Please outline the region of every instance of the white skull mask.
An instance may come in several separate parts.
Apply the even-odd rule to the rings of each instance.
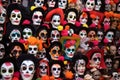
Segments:
[[[95,6],[95,10],[99,11],[101,7],[102,3],[101,0],[97,0],[97,4]]]
[[[29,45],[28,50],[28,54],[34,54],[32,55],[36,56],[38,52],[38,46],[36,45]]]
[[[6,19],[6,9],[2,7],[1,9],[0,16],[0,24],[4,24],[4,23]]]
[[[11,30],[10,37],[9,35],[11,42],[18,41],[20,40],[21,36],[21,34],[19,30],[15,29],[12,31]]]
[[[41,49],[39,53],[38,51],[37,57],[40,59],[44,59],[46,56],[46,51],[44,47],[42,50]]]
[[[66,9],[67,5],[67,0],[58,0],[58,7],[62,9]]]
[[[51,42],[58,41],[59,41],[60,37],[60,34],[58,30],[52,30],[51,35]]]
[[[3,63],[0,70],[2,71],[0,71],[2,76],[2,80],[12,80],[14,72],[14,67],[13,63],[9,62],[4,62],[6,63]]]
[[[61,66],[58,64],[53,64],[51,68],[52,75],[56,78],[59,78],[61,73]]]
[[[66,47],[65,52],[66,56],[70,58],[74,58],[73,57],[75,53],[75,46],[71,46],[67,48]]]
[[[36,7],[42,7],[44,4],[44,0],[35,0],[34,3]]]
[[[73,24],[75,24],[77,16],[75,12],[72,11],[68,13],[67,18],[67,22]]]
[[[95,0],[87,0],[85,6],[87,11],[92,11],[94,9],[95,5]]]
[[[106,36],[104,37],[107,38],[109,42],[112,42],[114,38],[114,33],[112,32],[107,32]]]
[[[69,28],[68,35],[71,36],[74,34],[74,30],[71,28],[70,30]]]
[[[5,46],[4,45],[0,43],[0,59],[2,59],[4,57],[5,53]]]
[[[23,39],[26,40],[31,36],[33,35],[31,34],[33,34],[31,29],[29,28],[24,28],[23,33]]]
[[[88,20],[88,17],[86,13],[83,13],[80,17],[79,20],[81,24],[86,24]],[[85,14],[85,15],[84,14]],[[86,16],[85,16],[86,15]]]
[[[19,25],[21,21],[22,17],[22,15],[20,11],[21,10],[13,10],[11,13],[10,18],[10,22],[11,20],[12,25]]]
[[[42,19],[43,19],[43,15],[42,12],[38,11],[35,11],[32,16],[33,25],[41,25]]]
[[[33,61],[29,60],[24,60],[21,65],[20,68],[20,73],[22,77],[23,80],[32,80],[33,77],[35,72],[35,65]]]
[[[48,7],[53,7],[51,8],[55,7],[56,1],[54,0],[48,0],[47,5],[48,3]]]
[[[0,42],[3,38],[3,34],[4,30],[3,27],[0,26]]]
[[[49,74],[47,73],[48,71],[48,66],[46,62],[41,62],[39,66],[40,72],[40,76],[44,76]]]
[[[87,36],[87,31],[85,30],[81,30],[79,33],[80,38],[86,38]]]
[[[60,24],[60,16],[58,15],[53,15],[51,22],[53,28],[57,29],[57,28]]]

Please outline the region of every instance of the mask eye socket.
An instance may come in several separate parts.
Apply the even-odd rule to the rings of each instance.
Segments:
[[[27,68],[28,67],[24,66],[23,65],[22,70],[26,70]]]
[[[2,73],[6,73],[7,72],[6,69],[2,69]]]
[[[9,73],[12,73],[13,71],[13,69],[9,69]]]
[[[29,70],[32,71],[33,69],[33,67],[29,67]]]
[[[56,54],[56,50],[53,50],[52,53],[55,54]]]
[[[14,14],[12,14],[11,17],[15,18],[17,16]]]

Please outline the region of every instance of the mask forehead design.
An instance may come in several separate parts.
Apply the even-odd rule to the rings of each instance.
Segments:
[[[11,12],[10,19],[11,23],[14,25],[19,25],[21,21],[22,17],[22,15],[20,11],[21,10],[14,10]]]

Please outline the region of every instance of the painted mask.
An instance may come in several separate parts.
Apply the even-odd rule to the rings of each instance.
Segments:
[[[0,59],[2,59],[4,57],[5,53],[5,47],[1,42],[0,45]]]
[[[39,33],[39,39],[41,39],[45,42],[46,42],[48,35],[48,34],[47,30],[41,30]]]
[[[100,18],[97,16],[95,16],[97,17],[93,19],[92,22],[93,23],[96,25],[100,24],[99,23]]]
[[[96,66],[98,69],[100,67],[101,59],[101,53],[94,53],[91,59],[92,62],[93,60],[93,62]]]
[[[1,72],[0,70],[2,76],[2,80],[12,80],[14,72],[14,67],[13,63],[9,62],[6,62],[1,65],[1,70],[0,68]]]
[[[80,16],[79,20],[81,24],[86,24],[88,20],[88,16],[87,13],[83,12]]]
[[[30,28],[24,28],[22,33],[23,35],[23,39],[26,40],[31,36],[32,36],[33,32],[32,31]]]
[[[48,74],[48,67],[49,65],[45,62],[40,62],[39,65],[40,74],[38,75],[43,76],[49,75]]]
[[[55,7],[56,1],[54,0],[48,0],[47,5],[48,3],[48,7],[53,7],[51,8]]]
[[[104,36],[103,32],[99,31],[97,33],[97,37],[99,41],[100,43],[101,41],[102,40]]]
[[[20,73],[22,77],[23,80],[32,80],[35,72],[35,65],[33,61],[29,60],[24,60],[21,65],[20,68]]]
[[[61,73],[61,66],[58,64],[53,64],[51,68],[51,72],[52,74],[55,78],[59,78]]]
[[[3,36],[4,30],[2,26],[0,26],[0,42],[3,38]]]
[[[74,29],[70,28],[68,31],[68,35],[71,36],[74,34]]]
[[[114,38],[114,33],[112,32],[107,32],[107,35],[106,33],[105,38],[107,38],[109,42],[112,42]]]
[[[76,74],[80,75],[84,75],[86,69],[86,65],[85,60],[81,59],[79,60],[77,60],[75,64],[75,69],[76,67],[75,71],[76,69]]]
[[[42,19],[43,19],[43,15],[42,12],[38,11],[35,11],[32,16],[33,25],[41,25]]]
[[[119,80],[120,78],[120,74],[119,76],[118,72],[113,72],[112,75],[113,76],[112,79],[115,80]]]
[[[108,69],[111,69],[112,67],[112,59],[108,58],[105,60],[105,63]]]
[[[75,46],[71,46],[67,48],[65,48],[65,53],[67,57],[72,58],[73,58],[73,57],[75,53]]]
[[[21,11],[19,10],[13,10],[11,13],[10,18],[11,24],[14,25],[19,25],[21,21],[22,17]]]
[[[80,38],[83,38],[81,39],[86,38],[87,38],[87,31],[85,30],[81,30],[79,33]]]
[[[58,46],[54,46],[50,51],[49,53],[51,57],[52,60],[58,60],[59,56],[60,58],[61,52],[60,47]]]
[[[60,34],[58,30],[52,30],[51,33],[51,37],[50,35],[51,41],[51,42],[58,41],[59,41],[60,37]]]
[[[90,38],[90,41],[95,40],[96,36],[96,35],[95,31],[91,31],[89,32],[88,33],[88,38]]]
[[[105,11],[111,11],[111,5],[110,4],[106,4],[105,7]]]
[[[92,11],[94,9],[95,5],[95,0],[87,0],[85,6],[87,11]]]
[[[75,12],[72,11],[68,13],[67,18],[67,22],[73,24],[75,24],[77,16]]]
[[[118,3],[117,6],[117,11],[120,12],[120,3]]]
[[[15,56],[13,57],[17,58],[22,54],[22,50],[20,46],[15,46],[11,52],[12,56]]]
[[[67,0],[58,0],[58,7],[62,9],[66,9],[67,5]]]
[[[51,22],[53,28],[57,29],[57,28],[60,24],[60,16],[58,15],[53,15]]]
[[[19,41],[21,37],[21,32],[17,29],[13,29],[15,30],[12,30],[9,37],[10,37],[11,42],[18,41]]]
[[[32,55],[36,56],[38,52],[38,46],[36,45],[29,45],[28,50],[28,54],[34,54]]]
[[[46,51],[44,47],[43,49],[38,52],[37,57],[37,58],[42,59],[46,58]]]
[[[2,7],[0,14],[0,24],[4,24],[4,23],[6,19],[6,9]]]
[[[97,0],[96,2],[98,3],[95,5],[95,10],[100,11],[100,9],[102,5],[102,4],[101,0]]]
[[[44,4],[44,0],[35,0],[34,3],[35,6],[38,7],[42,7]]]

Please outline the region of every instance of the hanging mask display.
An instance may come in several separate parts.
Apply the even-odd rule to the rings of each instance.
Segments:
[[[21,38],[21,32],[17,29],[13,29],[10,34],[9,39],[10,37],[11,42],[19,41]]]
[[[29,28],[24,28],[22,34],[24,40],[27,40],[31,35],[32,37],[33,33],[31,29]]]
[[[92,11],[94,9],[95,5],[95,0],[86,0],[85,7],[86,10],[88,11]]]
[[[0,24],[4,24],[6,20],[6,9],[3,7],[1,7],[0,18]]]
[[[4,57],[5,53],[5,48],[4,44],[0,43],[0,59],[2,59]]]
[[[18,63],[20,70],[21,79],[24,80],[30,80],[34,79],[35,70],[37,65],[38,60],[32,55],[28,54],[24,54],[24,55],[19,56],[18,61]]]
[[[60,32],[57,30],[52,30],[50,36],[51,43],[52,42],[61,40],[60,39]]]
[[[49,48],[49,51],[50,59],[54,60],[58,60],[61,55],[62,50],[62,46],[60,42],[55,42],[51,43],[51,44]]]
[[[21,21],[22,17],[21,11],[16,9],[17,10],[14,10],[12,11],[10,16],[10,20],[13,25],[19,25]]]
[[[62,9],[66,9],[67,7],[68,1],[66,0],[58,0],[58,7]]]
[[[45,0],[35,0],[34,3],[35,7],[43,7],[43,6],[45,2]]]

